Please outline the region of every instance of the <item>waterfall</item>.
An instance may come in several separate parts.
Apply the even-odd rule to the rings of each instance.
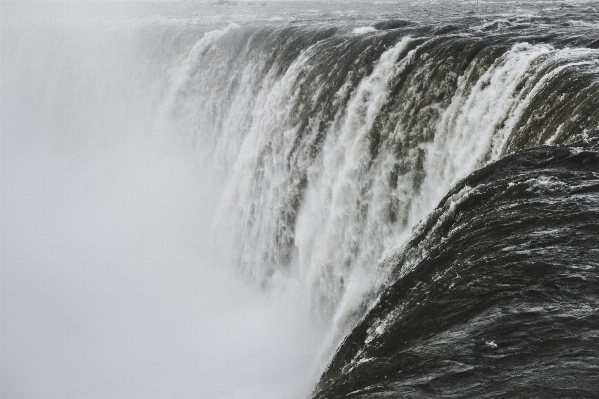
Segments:
[[[510,152],[533,145],[570,142],[598,126],[597,115],[589,110],[598,103],[597,96],[590,91],[597,87],[597,50],[558,48],[550,44],[532,44],[525,41],[495,43],[494,34],[464,34],[420,35],[398,29],[361,34],[325,27],[230,27],[206,34],[186,53],[184,73],[175,69],[177,86],[170,103],[171,113],[183,134],[208,152],[230,175],[213,233],[220,244],[229,243],[226,250],[242,272],[266,287],[280,275],[298,277],[305,288],[307,300],[318,315],[342,325],[360,317],[366,297],[383,284],[389,273],[381,262],[385,253],[403,244],[419,221],[427,215],[452,186],[472,172]],[[587,96],[582,102],[576,88],[562,84],[563,79],[580,81]],[[539,117],[551,114],[550,120],[539,129]],[[550,114],[557,106],[575,111]]]
[[[548,238],[546,230],[530,231],[522,220],[543,221],[538,209],[555,216],[555,229],[564,240],[542,254],[545,258],[590,260],[593,227],[576,223],[586,215],[593,220],[593,184],[594,141],[599,125],[599,60],[595,3],[585,2],[529,5],[499,1],[479,2],[362,3],[357,1],[213,2],[56,2],[2,2],[1,112],[2,154],[2,394],[17,397],[129,397],[304,398],[322,375],[315,396],[377,388],[378,369],[394,372],[376,346],[394,351],[393,365],[403,370],[403,351],[426,352],[430,330],[459,353],[458,338],[474,332],[437,322],[428,292],[444,299],[462,288],[470,294],[453,303],[472,301],[477,292],[445,277],[468,273],[496,258],[515,268],[513,286],[543,273],[515,261],[537,237]],[[500,339],[468,336],[473,347],[485,355]],[[510,274],[480,274],[492,292],[494,275],[510,290]],[[408,390],[435,373],[426,370],[412,378]],[[450,306],[454,322],[467,322],[461,308]],[[593,265],[577,265],[581,274],[591,282]],[[514,244],[505,248],[493,240],[494,234]],[[505,226],[497,221],[495,210],[504,210]],[[586,309],[583,303],[572,296],[563,300]],[[475,320],[489,316],[482,311],[467,315]],[[413,343],[403,332],[414,331]],[[566,246],[579,241],[578,251]],[[441,366],[443,351],[436,351]]]

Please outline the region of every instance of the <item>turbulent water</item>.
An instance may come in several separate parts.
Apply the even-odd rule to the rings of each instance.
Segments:
[[[356,398],[423,397],[438,395],[449,397],[596,397],[599,385],[598,282],[597,241],[598,227],[599,153],[596,146],[580,143],[574,146],[558,147],[545,146],[519,152],[473,173],[450,192],[421,226],[409,245],[409,250],[389,261],[395,268],[394,282],[386,289],[377,304],[345,340],[319,384],[317,398],[351,397]]]
[[[3,75],[13,77],[2,93],[3,140],[7,130],[28,134],[8,137],[19,148],[27,135],[43,131],[55,152],[76,145],[79,162],[114,140],[106,121],[129,121],[131,109],[157,137],[170,130],[191,154],[216,171],[219,182],[210,216],[210,242],[224,265],[229,265],[266,292],[291,290],[325,335],[320,337],[318,361],[324,371],[313,397],[425,397],[436,394],[452,397],[512,396],[593,396],[599,388],[597,250],[597,153],[593,140],[599,128],[599,9],[595,2],[439,2],[420,3],[286,2],[224,4],[91,3],[87,7],[2,4],[11,17],[3,26]]]

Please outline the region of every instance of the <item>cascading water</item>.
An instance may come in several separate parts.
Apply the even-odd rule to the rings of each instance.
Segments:
[[[588,105],[576,113],[556,116],[540,130],[535,117],[523,117],[547,112],[558,105],[537,100],[552,91],[561,77],[574,73],[591,88],[597,86],[597,49],[561,49],[549,44],[531,44],[524,41],[496,43],[495,34],[439,35],[407,34],[398,29],[361,35],[328,27],[272,28],[245,28],[231,26],[209,37],[213,47],[207,48],[206,37],[197,42],[206,50],[195,60],[199,67],[184,78],[187,82],[173,106],[173,112],[193,115],[191,120],[183,118],[182,129],[191,126],[188,135],[211,144],[216,158],[231,166],[232,173],[216,228],[221,241],[232,235],[230,250],[243,271],[262,283],[278,273],[296,273],[306,286],[308,298],[319,312],[343,321],[363,304],[363,295],[373,288],[373,278],[384,278],[386,273],[374,266],[385,252],[398,246],[416,225],[460,178],[507,153],[533,144],[558,143],[579,138],[584,132],[597,127],[597,118]],[[560,107],[574,108],[580,99],[566,86],[560,96]],[[209,134],[196,132],[199,126],[210,126]],[[596,106],[596,95],[584,100]]]
[[[122,169],[159,174],[182,174],[181,186],[191,185],[182,169],[154,170],[150,157],[170,166],[161,153],[165,146],[198,168],[213,170],[219,184],[200,182],[210,200],[200,221],[203,245],[219,252],[218,263],[239,271],[268,293],[276,311],[257,311],[232,303],[233,313],[253,312],[266,319],[265,330],[287,305],[290,312],[307,308],[310,320],[290,317],[286,323],[311,338],[288,341],[311,354],[320,346],[320,368],[334,356],[314,395],[333,396],[364,388],[362,370],[380,377],[365,354],[371,341],[385,347],[386,327],[404,323],[402,310],[384,298],[411,302],[393,289],[412,287],[405,279],[427,268],[437,248],[452,240],[437,231],[456,217],[451,211],[472,195],[469,186],[455,193],[465,177],[521,149],[546,145],[556,146],[587,140],[599,126],[599,58],[595,5],[549,2],[542,15],[524,5],[493,2],[484,5],[445,2],[428,5],[401,4],[369,6],[352,2],[323,4],[297,2],[273,3],[266,7],[249,4],[221,5],[177,3],[175,9],[153,9],[147,4],[106,7],[96,3],[97,10],[112,10],[107,14],[84,11],[90,27],[80,25],[77,18],[56,11],[42,23],[26,13],[37,6],[2,5],[12,18],[3,27],[3,75],[11,78],[2,91],[4,148],[27,154],[26,138],[47,153],[62,152],[69,168],[106,158],[102,149],[121,148],[115,158]],[[30,156],[3,156],[10,189],[3,215],[17,208],[17,172]],[[117,178],[153,194],[142,173],[123,176]],[[283,390],[257,391],[256,397],[281,396]],[[13,251],[2,250],[6,259],[16,259]],[[8,226],[27,225],[17,217]],[[86,183],[82,191],[94,191],[94,184]],[[160,231],[162,221],[147,228]],[[527,169],[530,179],[543,179]],[[363,349],[355,338],[368,340]],[[213,395],[228,395],[216,387]],[[190,291],[208,289],[201,284]]]

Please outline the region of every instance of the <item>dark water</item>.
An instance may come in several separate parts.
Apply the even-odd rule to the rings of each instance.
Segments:
[[[471,174],[446,196],[410,243],[410,255],[421,258],[409,271],[403,270],[406,255],[393,261],[394,273],[393,281],[381,296],[377,304],[344,341],[318,385],[314,398],[463,397],[597,397],[599,386],[599,272],[597,235],[599,231],[599,151],[596,145],[579,143],[571,146],[541,147],[521,151]]]

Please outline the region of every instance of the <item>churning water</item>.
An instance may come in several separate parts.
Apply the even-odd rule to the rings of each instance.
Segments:
[[[599,11],[595,2],[394,2],[240,1],[235,3],[118,1],[58,2],[2,2],[1,61],[2,318],[1,395],[8,398],[239,398],[428,397],[435,394],[456,397],[543,395],[591,397],[597,391],[599,350],[598,173],[596,138],[599,124]]]

